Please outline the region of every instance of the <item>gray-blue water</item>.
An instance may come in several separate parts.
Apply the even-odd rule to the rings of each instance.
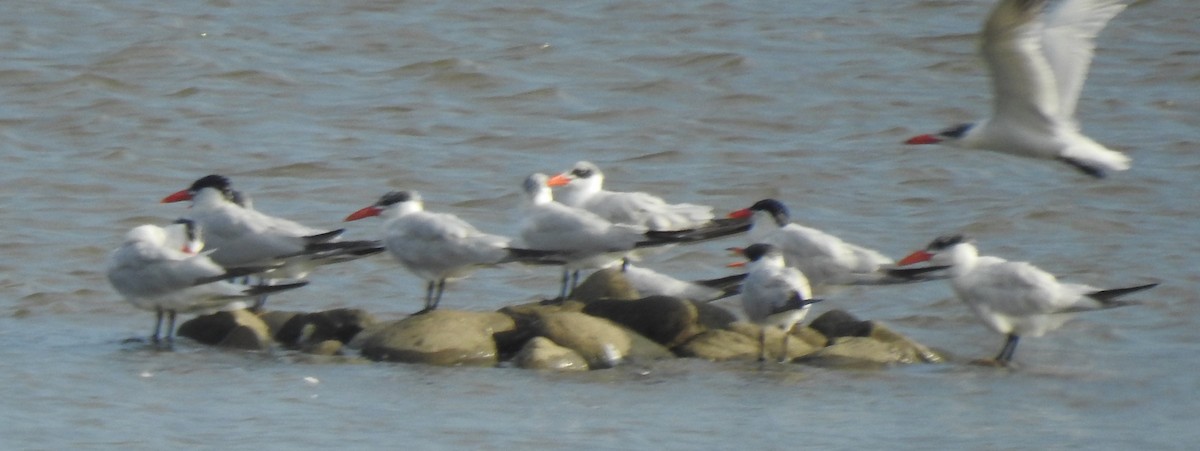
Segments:
[[[431,449],[783,449],[787,448],[1132,449],[1192,448],[1197,440],[1199,274],[1200,26],[1191,0],[1142,0],[1105,28],[1078,113],[1086,134],[1133,157],[1134,169],[1097,182],[1051,163],[993,154],[901,146],[906,137],[986,115],[991,97],[973,37],[992,1],[580,1],[534,6],[526,2],[306,1],[283,2],[92,0],[7,2],[0,9],[0,187],[0,447],[13,449],[217,447],[283,449],[341,446]],[[506,368],[436,368],[412,365],[315,363],[290,353],[234,353],[182,342],[170,353],[121,342],[151,332],[152,316],[120,300],[103,279],[103,262],[128,228],[186,215],[185,206],[157,201],[209,172],[228,175],[262,210],[319,227],[347,227],[350,238],[375,237],[378,222],[341,224],[341,219],[391,189],[419,189],[431,210],[453,212],[490,232],[516,234],[519,183],[531,172],[559,172],[582,158],[601,165],[612,189],[652,191],[673,201],[710,204],[723,213],[775,196],[791,206],[796,220],[898,257],[944,232],[970,232],[984,252],[1034,263],[1071,280],[1116,285],[1161,279],[1164,285],[1140,296],[1146,305],[1081,316],[1050,336],[1022,341],[1016,370],[979,369],[964,362],[994,354],[1003,341],[976,321],[944,283],[838,291],[816,310],[838,307],[892,327],[954,356],[952,363],[864,372],[680,360],[577,374],[549,374]],[[357,306],[391,319],[419,309],[422,284],[384,256],[319,270],[308,287],[272,299],[273,308],[305,310]],[[449,288],[442,307],[486,311],[555,293],[558,274],[544,268],[509,267],[482,272]],[[726,275],[727,241],[655,254],[645,265],[685,279]]]

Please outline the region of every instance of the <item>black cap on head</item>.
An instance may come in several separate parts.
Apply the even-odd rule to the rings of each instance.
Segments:
[[[775,199],[763,199],[752,205],[749,209],[753,211],[764,211],[770,213],[775,219],[777,223],[781,226],[785,224],[789,221],[790,214],[786,206],[781,202]]]
[[[776,246],[764,243],[756,243],[743,249],[742,254],[750,261],[757,261],[767,254],[780,252]]]
[[[415,193],[408,191],[392,191],[383,195],[375,205],[380,206],[387,206],[412,200],[416,197]]]
[[[932,251],[939,251],[944,250],[967,241],[967,238],[961,234],[956,234],[954,235],[944,235],[937,238],[928,245],[927,250]]]

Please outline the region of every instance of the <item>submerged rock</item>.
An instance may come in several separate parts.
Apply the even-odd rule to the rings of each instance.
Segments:
[[[498,353],[494,337],[495,334],[513,330],[516,324],[509,316],[494,312],[475,312],[451,310],[435,310],[424,314],[414,315],[404,319],[381,325],[362,341],[362,356],[374,360],[441,365],[495,365]]]

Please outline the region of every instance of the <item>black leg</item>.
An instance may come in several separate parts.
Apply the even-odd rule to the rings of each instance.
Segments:
[[[254,304],[251,308],[251,311],[258,312],[262,310],[265,306],[266,300],[267,302],[268,295],[264,294],[257,297]],[[258,281],[258,285],[262,286],[264,285],[268,285],[268,279],[259,276]],[[250,279],[250,276],[245,277],[248,283]]]
[[[426,294],[424,302],[424,308],[413,314],[416,315],[423,314],[428,312],[432,310],[431,306],[432,306],[434,302],[433,299],[436,282],[431,280],[427,283],[426,290]]]
[[[1004,345],[995,360],[999,363],[1004,364],[1008,364],[1012,358],[1019,340],[1019,336],[1010,333],[1008,334]]]
[[[570,272],[568,269],[564,269],[562,274],[561,289],[561,293],[559,298],[561,301],[565,301],[567,296],[570,280]]]
[[[779,359],[779,363],[787,363],[789,356],[788,351],[788,347],[790,336],[790,329],[784,330],[782,342],[782,354]]]
[[[437,281],[436,288],[436,292],[434,296],[432,304],[427,306],[427,310],[432,310],[436,309],[439,303],[443,293],[445,285],[445,279],[441,279]]]
[[[766,332],[766,326],[761,326],[760,330],[759,339],[760,350],[758,360],[760,363],[765,362],[766,358],[767,351],[765,346]]]
[[[155,324],[153,335],[150,337],[152,342],[157,345],[160,341],[160,334],[163,317],[164,313],[162,307],[156,307],[155,311],[156,315],[156,319]]]
[[[176,319],[177,310],[167,310],[168,320],[168,325],[166,339],[167,346],[169,347],[173,346],[174,334]]]

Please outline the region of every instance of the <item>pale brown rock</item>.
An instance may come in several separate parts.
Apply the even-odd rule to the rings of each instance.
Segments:
[[[571,349],[582,355],[592,369],[612,367],[626,359],[643,360],[670,358],[675,356],[664,347],[630,330],[608,320],[576,312],[559,312],[540,315],[536,323],[538,335],[548,338],[561,346]]]
[[[494,365],[497,361],[497,348],[493,336],[498,331],[510,330],[515,327],[513,320],[506,315],[494,312],[474,312],[450,310],[435,310],[430,312],[413,316],[387,324],[375,331],[362,342],[362,355],[373,360],[378,360],[441,365]]]
[[[558,345],[544,337],[535,337],[529,341],[514,358],[514,362],[518,367],[528,369],[570,371],[587,371],[589,367],[585,359],[573,350]]]
[[[634,301],[616,300],[596,300],[588,303],[583,309],[583,313],[607,319],[632,330],[664,346],[671,348],[683,343],[707,329],[699,323],[699,314],[697,306],[690,301],[666,296],[653,296]]]
[[[593,273],[582,282],[568,295],[569,299],[587,303],[598,300],[635,300],[641,297],[624,276],[618,268],[607,268]]]
[[[180,336],[190,338],[201,343],[239,349],[258,350],[264,350],[269,348],[273,342],[270,336],[270,332],[265,322],[256,315],[246,310],[233,310],[199,316],[181,324],[176,332]]]

